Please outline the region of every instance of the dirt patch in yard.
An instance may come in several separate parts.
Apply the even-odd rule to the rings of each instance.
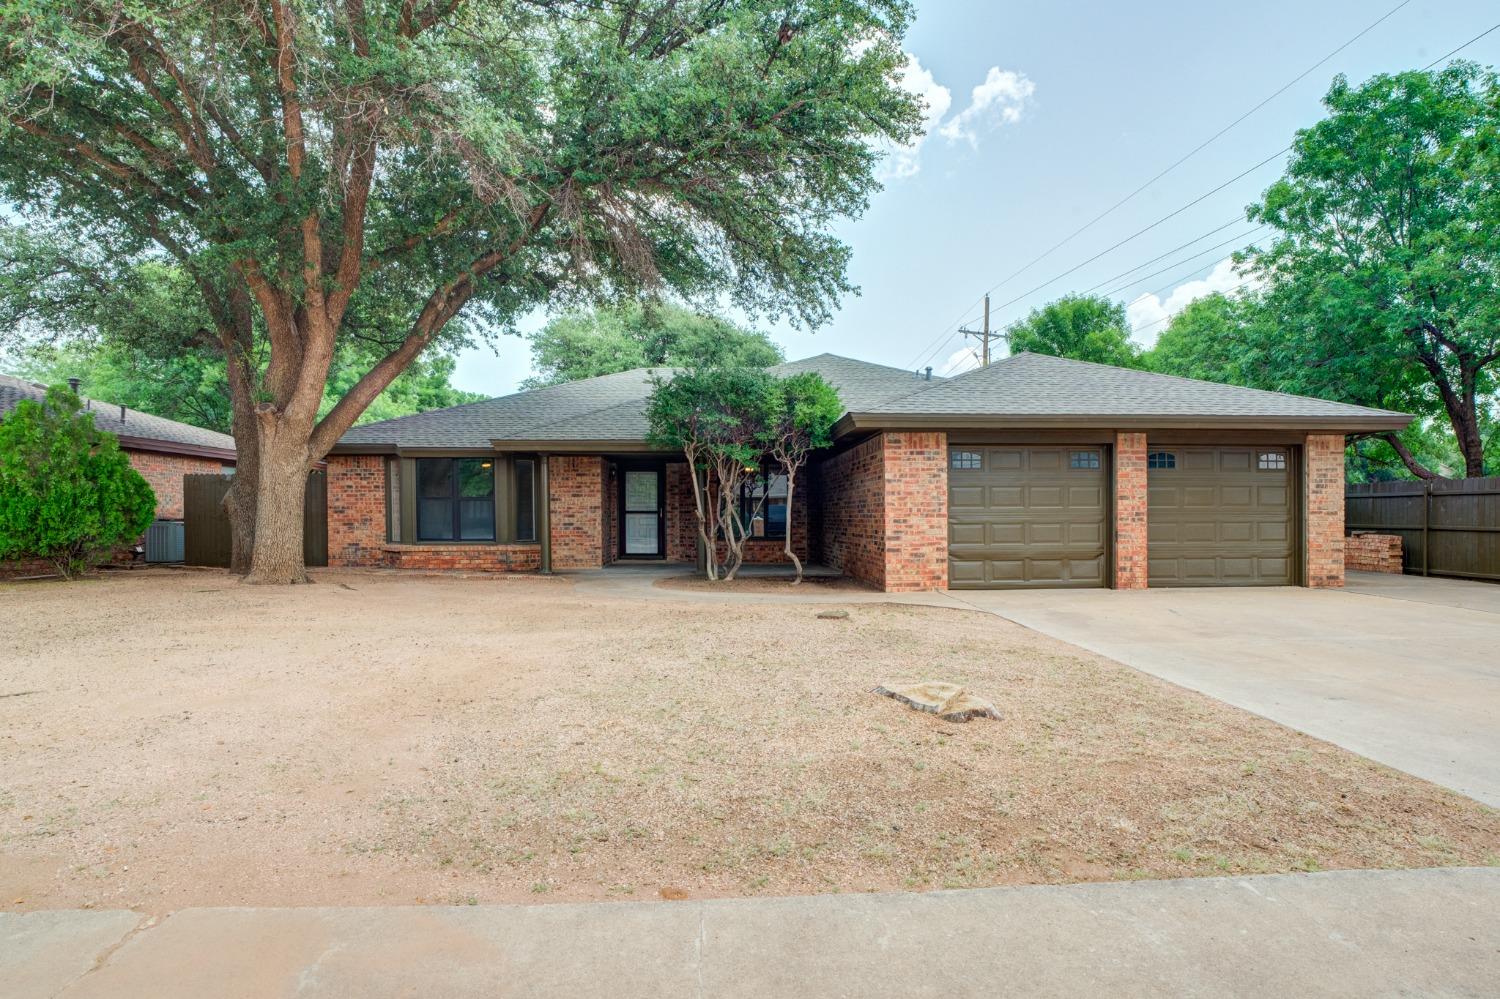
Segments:
[[[1359,867],[1494,864],[1500,856],[1500,814],[1467,799],[986,614],[885,604],[847,604],[848,620],[817,620],[826,603],[765,606],[584,598],[557,580],[474,579],[324,572],[319,585],[284,589],[242,586],[225,574],[151,570],[76,584],[0,587],[0,695],[0,715],[0,902],[14,910],[82,905],[160,911],[192,905],[297,905],[581,900],[885,890]],[[951,725],[869,692],[878,682],[951,679],[996,702],[1005,720]]]

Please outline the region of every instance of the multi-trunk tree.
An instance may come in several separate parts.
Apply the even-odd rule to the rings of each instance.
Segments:
[[[904,0],[217,0],[170,6],[144,0],[60,0],[0,6],[0,193],[38,238],[76,248],[99,283],[155,258],[180,266],[201,296],[208,325],[181,333],[185,345],[212,345],[226,360],[240,468],[229,500],[237,566],[254,582],[302,581],[301,507],[305,476],[364,410],[461,312],[499,332],[533,307],[666,288],[697,302],[723,296],[746,310],[817,325],[847,285],[847,248],[829,232],[833,223],[865,208],[880,143],[907,141],[920,118],[916,100],[896,83],[910,8]],[[359,315],[405,315],[399,333],[379,336],[380,355],[327,413],[319,412],[339,345],[364,331]]]

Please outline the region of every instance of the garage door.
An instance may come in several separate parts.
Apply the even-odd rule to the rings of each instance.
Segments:
[[[1252,447],[1154,447],[1148,447],[1148,580],[1150,587],[1187,586],[1292,585],[1295,568],[1295,540],[1291,458],[1288,448]]]
[[[949,448],[949,580],[951,588],[1062,587],[1097,587],[1105,585],[1108,462],[1103,447],[1043,447],[966,445]]]

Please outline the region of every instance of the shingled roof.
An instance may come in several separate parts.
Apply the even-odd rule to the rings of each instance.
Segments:
[[[232,462],[236,457],[235,443],[231,436],[85,396],[83,401],[97,428],[117,436],[123,449],[144,450],[215,458]],[[23,400],[41,401],[46,397],[47,385],[0,374],[0,416],[7,414]]]
[[[1396,429],[1410,421],[1404,414],[1023,352],[951,379],[925,379],[905,370],[829,354],[781,364],[768,369],[779,376],[814,370],[836,387],[847,410],[838,433],[861,429],[981,426],[1026,428],[1115,427],[1289,428],[1354,431]],[[645,406],[654,373],[673,370],[641,368],[352,428],[339,442],[335,453],[383,453],[398,450],[460,451],[641,448],[647,434]]]
[[[671,374],[672,368],[642,368],[576,381],[440,410],[354,427],[342,437],[334,453],[386,452],[392,450],[491,450],[495,447],[518,449],[592,444],[639,447],[647,435],[645,407],[654,373]],[[815,370],[838,389],[847,407],[868,407],[910,391],[920,380],[911,372],[825,353],[808,359],[776,365],[767,370],[778,376]]]
[[[1301,396],[1253,389],[1031,353],[1021,353],[864,408],[851,405],[843,429],[889,426],[963,426],[974,422],[996,427],[1184,427],[1255,429],[1273,427],[1354,431],[1398,429],[1410,422],[1410,415]]]

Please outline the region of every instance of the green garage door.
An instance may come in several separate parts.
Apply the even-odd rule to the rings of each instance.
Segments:
[[[1284,447],[1180,447],[1152,446],[1148,448],[1148,574],[1150,587],[1206,586],[1292,585],[1296,564],[1291,450]]]
[[[949,580],[951,588],[1068,587],[1100,587],[1105,585],[1108,464],[1103,446],[1071,446],[1055,447],[966,445],[949,448]]]

